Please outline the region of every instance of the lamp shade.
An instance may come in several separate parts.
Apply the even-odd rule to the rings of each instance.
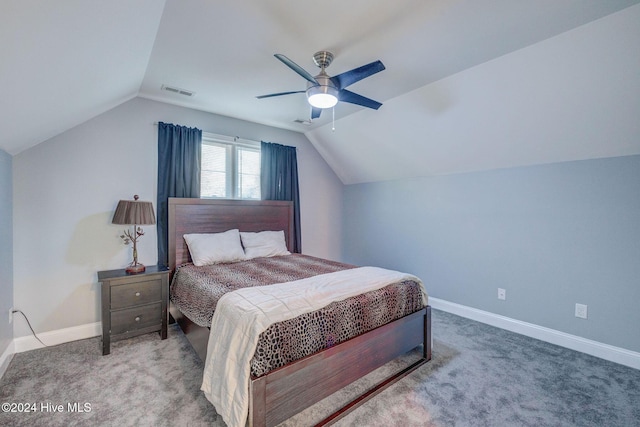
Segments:
[[[139,196],[135,195],[133,200],[120,200],[115,211],[112,221],[113,224],[136,225],[150,225],[155,224],[155,216],[153,206],[151,202],[142,201],[138,201]]]

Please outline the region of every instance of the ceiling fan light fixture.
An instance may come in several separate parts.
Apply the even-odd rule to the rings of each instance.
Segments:
[[[307,92],[308,101],[310,105],[316,108],[324,109],[333,107],[337,104],[338,100],[338,91],[335,87],[322,85],[313,86],[308,89]]]

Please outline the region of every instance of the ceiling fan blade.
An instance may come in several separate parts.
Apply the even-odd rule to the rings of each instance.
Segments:
[[[311,110],[311,119],[315,119],[320,117],[322,110],[322,109],[314,107],[312,107]]]
[[[307,80],[315,85],[318,85],[318,83],[313,76],[301,67],[291,60],[284,55],[280,54],[273,55],[282,62],[301,76]]]
[[[382,62],[378,60],[332,77],[331,80],[339,89],[343,89],[354,83],[381,71],[385,70],[385,67]]]
[[[256,96],[256,98],[260,99],[285,95],[300,93],[304,93],[307,91],[288,91],[290,92],[285,92],[269,94],[266,95]]]
[[[377,110],[382,104],[378,102],[373,100],[357,94],[344,89],[339,92],[338,97],[340,101],[346,102],[359,105],[373,109]]]

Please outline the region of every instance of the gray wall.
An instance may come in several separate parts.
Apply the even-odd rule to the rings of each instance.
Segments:
[[[136,193],[143,200],[156,201],[157,177],[157,126],[153,124],[160,121],[200,128],[204,131],[256,140],[264,140],[297,147],[301,196],[302,247],[305,253],[332,258],[340,257],[340,234],[343,185],[308,141],[302,134],[139,98],[135,98],[74,128],[13,157],[14,183],[14,233],[20,239],[15,239],[14,268],[14,288],[15,306],[27,312],[37,333],[94,323],[100,320],[100,295],[96,272],[100,270],[122,268],[131,261],[131,248],[123,245],[120,237],[123,227],[110,224],[118,199],[129,199]],[[157,263],[155,226],[147,226],[138,246],[140,262],[149,265]],[[15,322],[15,337],[30,335],[25,322]]]
[[[372,264],[414,273],[423,278],[430,296],[634,351],[640,351],[640,311],[637,306],[640,296],[640,155],[596,160],[590,160],[484,172],[353,185],[345,187],[343,252],[346,261],[363,265]],[[574,317],[575,303],[588,304],[588,321]],[[498,287],[507,289],[507,301],[497,300]]]
[[[4,151],[0,149],[0,273],[0,354],[4,353],[13,337],[13,331],[11,326],[8,321],[8,312],[13,304],[13,239],[12,209],[13,205],[12,196],[12,157]]]

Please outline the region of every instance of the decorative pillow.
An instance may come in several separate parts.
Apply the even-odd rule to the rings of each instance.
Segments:
[[[189,249],[194,265],[199,266],[240,261],[246,259],[241,243],[238,229],[233,229],[225,232],[219,233],[186,234],[183,236]]]
[[[291,253],[287,250],[284,231],[279,231],[245,232],[240,232],[240,234],[246,257],[248,259],[260,257],[269,257],[283,255],[288,255]]]

